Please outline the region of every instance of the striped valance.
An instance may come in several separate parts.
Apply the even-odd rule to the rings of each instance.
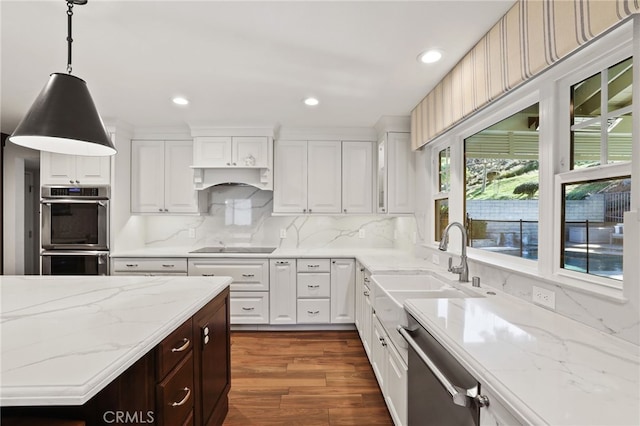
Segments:
[[[509,11],[462,59],[412,111],[411,122],[412,148],[416,150],[467,116],[518,85],[527,80],[632,14],[640,12],[640,0],[519,0]]]

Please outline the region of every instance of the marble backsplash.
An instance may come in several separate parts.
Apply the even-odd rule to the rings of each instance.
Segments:
[[[273,192],[242,185],[221,185],[208,190],[208,213],[197,216],[168,216],[160,215],[138,217],[144,230],[143,241],[146,248],[176,247],[192,249],[208,246],[265,246],[289,249],[320,248],[398,248],[410,251],[414,247],[416,228],[414,218],[373,215],[325,215],[273,216]],[[283,231],[287,234],[285,238],[280,238]]]

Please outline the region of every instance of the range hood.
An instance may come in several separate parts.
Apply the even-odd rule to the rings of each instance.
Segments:
[[[262,190],[273,190],[273,173],[271,168],[246,167],[228,167],[218,168],[191,166],[194,170],[194,188],[197,190],[203,190],[217,185],[234,184],[239,184],[250,185]]]

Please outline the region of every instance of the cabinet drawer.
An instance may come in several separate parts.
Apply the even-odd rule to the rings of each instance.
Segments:
[[[183,424],[187,419],[193,409],[194,405],[193,358],[192,351],[189,351],[187,355],[171,373],[162,381],[157,386],[157,394],[156,392],[158,416],[155,418],[159,425],[174,425]]]
[[[330,299],[298,299],[297,304],[297,323],[330,323]]]
[[[269,292],[231,292],[230,297],[230,315],[232,324],[265,324],[269,322]]]
[[[222,262],[189,260],[189,275],[196,276],[230,276],[233,280],[230,287],[232,291],[244,290],[251,291],[265,291],[269,290],[269,271],[268,260],[237,261],[227,260]]]
[[[330,272],[330,259],[297,259],[297,272]]]
[[[157,375],[158,379],[163,379],[175,365],[189,353],[193,346],[192,324],[192,320],[188,319],[184,324],[179,327],[159,344],[156,349],[157,357]]]
[[[297,298],[326,298],[330,297],[330,274],[326,273],[300,273],[297,277]]]
[[[113,273],[132,272],[147,272],[170,273],[187,273],[187,258],[117,258],[113,260]]]

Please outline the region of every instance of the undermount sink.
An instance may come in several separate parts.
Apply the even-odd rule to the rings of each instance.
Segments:
[[[377,316],[393,341],[401,356],[407,361],[407,345],[405,341],[396,330],[397,325],[408,326],[408,315],[404,308],[404,302],[408,299],[454,299],[476,297],[483,297],[485,296],[463,287],[456,287],[432,273],[424,273],[413,275],[394,274],[390,275],[371,275],[372,286],[371,290],[373,297],[372,302]]]

